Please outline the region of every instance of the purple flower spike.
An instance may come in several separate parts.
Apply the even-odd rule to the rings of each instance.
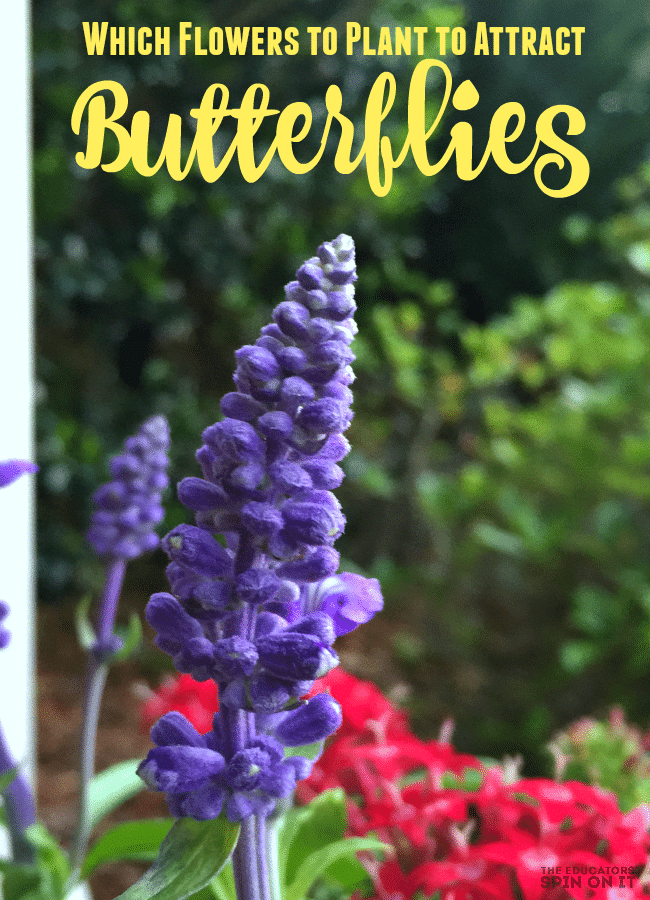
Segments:
[[[162,541],[170,560],[167,571],[172,593],[153,595],[147,608],[147,619],[157,632],[156,644],[172,657],[177,668],[200,679],[213,678],[218,684],[220,707],[210,732],[202,738],[167,717],[151,732],[156,747],[138,770],[150,786],[165,791],[171,814],[209,820],[223,812],[234,822],[257,816],[257,825],[312,767],[303,755],[284,755],[284,749],[321,741],[340,726],[341,710],[329,694],[302,701],[317,679],[339,662],[332,646],[337,636],[368,620],[382,605],[378,582],[353,575],[334,576],[340,559],[333,545],[346,523],[339,503],[331,492],[344,477],[338,464],[350,448],[343,434],[351,422],[352,353],[355,269],[353,240],[342,234],[302,266],[257,342],[236,352],[235,390],[222,399],[223,420],[205,429],[197,456],[203,476],[183,478],[178,489],[179,500],[196,514],[196,525],[179,525]]]
[[[159,540],[153,529],[164,519],[164,511],[161,505],[161,494],[168,484],[167,476],[169,440],[169,427],[164,416],[154,416],[145,421],[136,436],[127,439],[124,445],[124,452],[111,460],[112,481],[98,489],[93,498],[95,506],[87,536],[89,542],[100,557],[117,559],[132,559],[158,546]]]
[[[38,471],[38,466],[28,461],[20,460],[9,460],[0,463],[0,488],[10,485],[25,473],[34,473]]]

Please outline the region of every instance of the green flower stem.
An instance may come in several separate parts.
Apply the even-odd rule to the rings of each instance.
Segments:
[[[89,805],[90,782],[94,774],[97,731],[102,697],[109,668],[109,663],[90,650],[89,656],[80,751],[80,787],[77,830],[71,853],[71,870],[76,879],[87,850],[91,831],[91,821]],[[115,559],[108,563],[97,623],[97,636],[99,645],[105,645],[113,633],[118,603],[123,583],[126,567],[126,559]]]
[[[267,863],[270,900],[283,900],[281,887],[279,867],[279,836],[282,820],[282,816],[272,816],[267,819],[265,825],[265,855]]]

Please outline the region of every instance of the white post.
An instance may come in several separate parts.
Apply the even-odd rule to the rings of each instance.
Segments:
[[[3,173],[3,198],[0,231],[0,270],[3,274],[0,303],[0,460],[15,458],[34,461],[33,434],[31,203],[30,175],[31,161],[31,129],[28,50],[29,8],[27,0],[18,0],[5,7],[3,26],[7,37],[0,59],[0,80],[5,121],[5,139],[0,142],[0,169]],[[23,765],[28,780],[34,785],[34,609],[33,476],[27,475],[0,491],[0,598],[10,604],[11,612],[5,623],[12,634],[10,645],[0,653],[0,721],[15,760]]]

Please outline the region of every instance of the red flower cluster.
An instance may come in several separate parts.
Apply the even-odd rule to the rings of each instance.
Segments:
[[[395,848],[395,855],[382,864],[371,858],[363,860],[374,884],[376,900],[409,900],[414,897],[438,895],[441,900],[625,900],[650,896],[650,886],[641,874],[650,853],[650,806],[645,804],[623,815],[613,794],[577,781],[560,783],[545,779],[520,779],[506,767],[487,768],[475,757],[458,753],[448,741],[450,727],[442,740],[423,742],[411,733],[406,715],[395,708],[375,686],[335,669],[317,684],[316,690],[328,690],[343,707],[343,724],[334,737],[329,740],[310,777],[297,785],[296,799],[304,804],[324,790],[341,786],[348,796],[349,834],[361,836],[371,831]],[[145,708],[145,718],[150,720],[171,709],[179,709],[198,729],[207,728],[218,701],[206,695],[206,685],[193,683],[188,675],[166,683]]]
[[[215,681],[196,682],[188,673],[177,676],[169,676],[155,692],[150,696],[141,708],[141,717],[143,728],[149,729],[165,714],[171,711],[177,711],[184,715],[200,734],[206,734],[212,727],[213,718],[219,706],[217,688]]]
[[[373,686],[336,669],[318,684],[331,692],[343,707],[344,722],[315,765],[312,775],[296,787],[297,798],[304,803],[325,789],[342,786],[349,799],[349,834],[361,836],[371,831],[395,848],[397,854],[385,863],[366,862],[378,900],[407,900],[419,894],[429,896],[439,891],[440,900],[564,900],[584,898],[623,900],[645,896],[646,889],[638,876],[648,860],[650,807],[645,805],[623,816],[612,793],[577,782],[558,783],[544,779],[521,779],[499,767],[487,768],[477,758],[458,753],[447,740],[422,742],[410,732],[407,719]]]

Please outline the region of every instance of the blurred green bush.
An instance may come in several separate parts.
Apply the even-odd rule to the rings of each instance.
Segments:
[[[634,718],[648,718],[650,661],[650,166],[620,184],[627,208],[603,224],[567,223],[567,229],[599,244],[617,273],[616,282],[562,282],[541,298],[520,297],[509,313],[483,326],[466,322],[455,313],[451,284],[427,281],[388,263],[382,275],[404,299],[398,305],[376,304],[371,312],[373,329],[360,337],[359,363],[369,389],[361,397],[353,427],[348,490],[356,495],[346,507],[357,511],[355,557],[363,556],[376,575],[387,569],[393,615],[409,624],[395,648],[416,679],[419,716],[456,715],[460,741],[468,737],[486,753],[519,748],[532,753],[548,735],[549,728],[609,702],[621,702]],[[368,534],[368,515],[383,525]],[[410,597],[408,613],[397,607]]]

